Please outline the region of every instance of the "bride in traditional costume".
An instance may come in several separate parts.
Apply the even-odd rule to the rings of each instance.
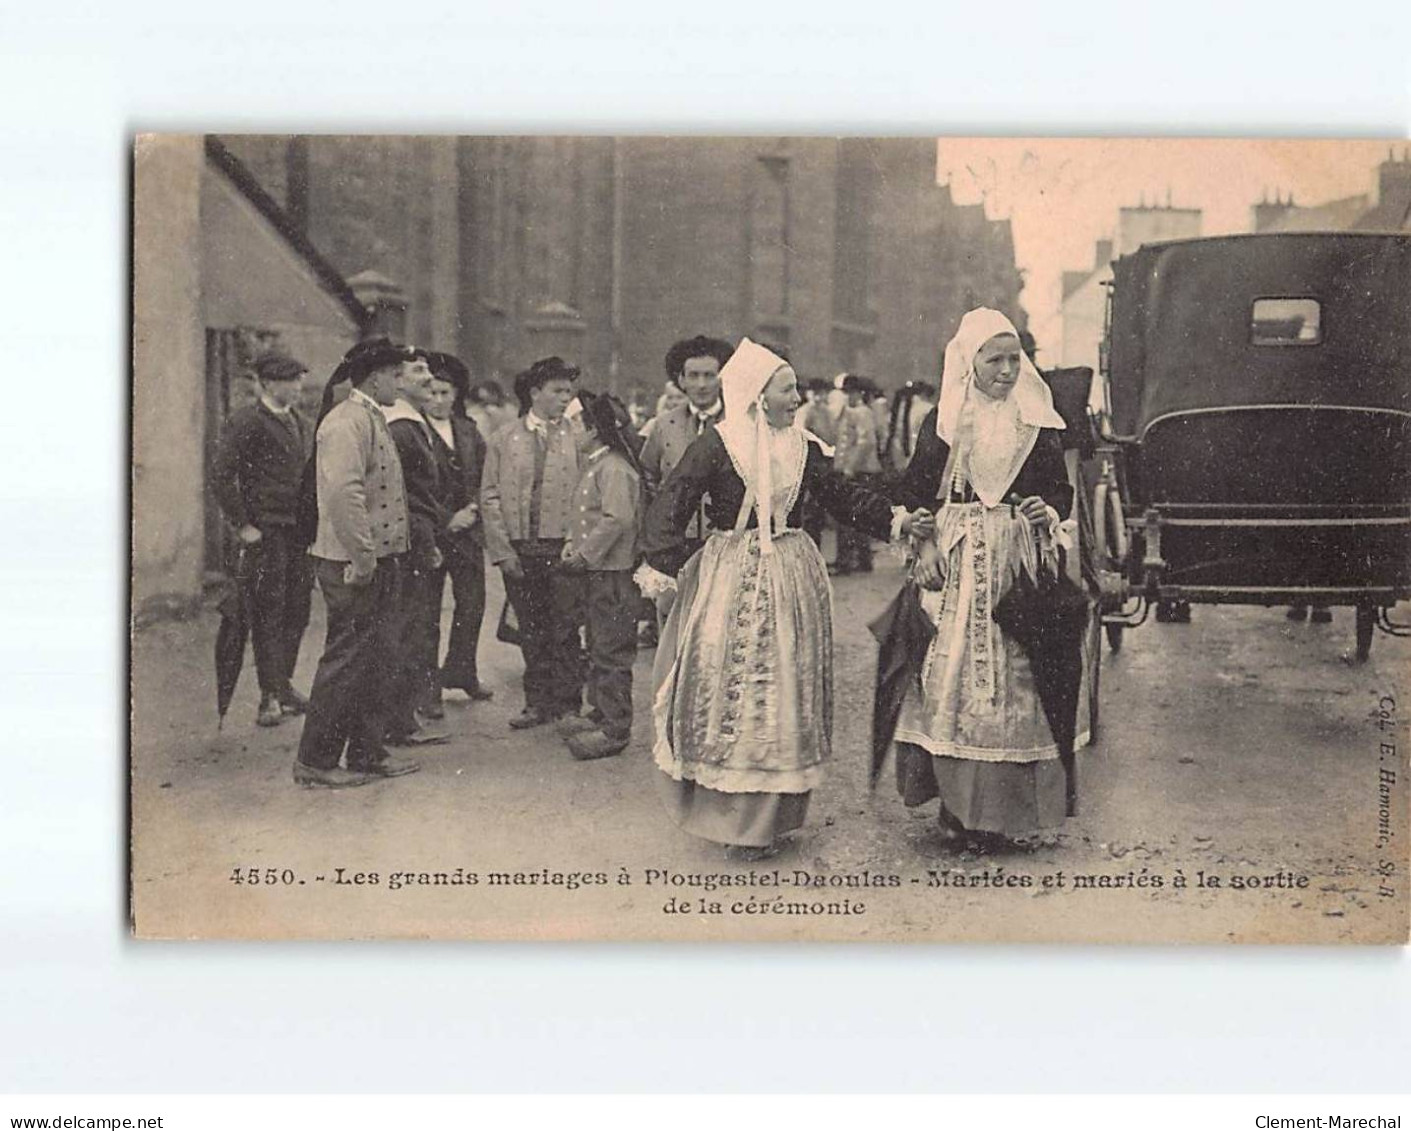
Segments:
[[[679,592],[657,647],[654,675],[654,755],[667,806],[679,825],[693,835],[732,847],[736,856],[753,860],[772,853],[778,837],[801,826],[832,749],[832,590],[819,549],[799,526],[802,497],[806,492],[839,521],[883,540],[931,531],[929,511],[911,514],[834,473],[822,442],[792,423],[800,401],[795,372],[781,357],[745,338],[721,372],[724,419],[694,442],[662,486],[646,517],[643,540],[646,564],[637,575],[648,597],[670,586]],[[715,532],[689,561],[683,533],[706,496],[706,513]]]
[[[940,823],[946,836],[984,842],[991,833],[1008,839],[1061,824],[1068,812],[1067,777],[1024,650],[1000,628],[991,614],[1023,571],[1033,580],[1041,569],[1057,569],[1054,534],[1059,516],[1068,514],[1073,499],[1058,432],[1064,428],[1048,387],[1022,349],[1015,326],[998,311],[980,307],[967,313],[945,351],[940,401],[920,428],[917,447],[895,496],[907,506],[938,506],[935,534],[920,547],[913,574],[921,587],[921,607],[937,629],[922,666],[920,682],[904,698],[896,730],[898,785],[906,806],[941,797]],[[1078,733],[1075,746],[1086,744],[1088,733]]]

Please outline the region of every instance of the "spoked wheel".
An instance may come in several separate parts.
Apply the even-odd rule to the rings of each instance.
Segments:
[[[1356,661],[1365,662],[1369,657],[1376,616],[1375,607],[1370,605],[1357,605],[1356,610]]]
[[[1093,527],[1095,557],[1099,568],[1118,573],[1125,571],[1129,549],[1122,499],[1115,480],[1106,476],[1094,487],[1091,518]],[[1107,623],[1104,628],[1110,650],[1115,654],[1121,650],[1124,625]]]
[[[1095,548],[1097,558],[1104,568],[1115,570],[1123,570],[1129,549],[1122,498],[1115,484],[1102,480],[1095,486],[1093,499],[1092,518],[1096,543]]]

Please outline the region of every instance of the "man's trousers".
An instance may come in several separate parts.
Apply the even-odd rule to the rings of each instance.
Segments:
[[[581,711],[585,671],[581,634],[584,618],[585,575],[565,571],[560,564],[562,540],[542,540],[534,542],[518,542],[513,545],[523,569],[522,578],[504,577],[506,592],[518,619],[525,670],[523,682],[526,706],[552,717]]]
[[[608,738],[623,742],[629,738],[632,724],[632,673],[637,651],[637,617],[640,595],[629,570],[616,571],[592,571],[587,574],[587,629],[589,656],[589,699],[600,718],[601,729]]]
[[[279,696],[288,690],[303,636],[309,621],[314,578],[313,561],[293,537],[293,528],[266,526],[259,542],[246,547],[252,641],[261,696]]]
[[[343,580],[346,563],[316,558],[316,572],[327,609],[327,632],[324,650],[313,685],[298,754],[301,764],[320,769],[336,768],[346,744],[348,769],[361,769],[385,759],[384,733],[387,710],[398,672],[398,639],[403,565],[399,555],[380,559],[370,582],[356,587]]]
[[[454,608],[446,655],[440,674],[440,686],[470,690],[479,687],[477,656],[478,644],[486,606],[485,550],[480,540],[461,539],[452,543],[446,554],[446,571],[450,577]]]

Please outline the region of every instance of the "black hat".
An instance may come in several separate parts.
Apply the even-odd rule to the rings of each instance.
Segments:
[[[360,341],[350,348],[330,378],[330,386],[346,381],[357,384],[377,370],[402,363],[415,358],[417,352],[384,336],[378,336]]]
[[[285,354],[277,352],[269,352],[258,357],[253,363],[255,374],[261,382],[279,382],[295,380],[307,372],[307,367],[300,362]]]
[[[528,410],[533,393],[552,380],[576,381],[581,371],[577,368],[569,365],[556,355],[535,362],[515,377],[513,385],[516,396],[520,403],[521,415]]]
[[[524,373],[526,386],[531,389],[538,388],[552,380],[562,379],[575,382],[580,374],[580,369],[567,363],[558,356],[552,356],[535,362]]]
[[[584,391],[579,398],[583,406],[583,421],[596,435],[601,442],[625,457],[634,469],[641,471],[633,445],[628,438],[632,428],[630,412],[619,398],[611,394],[596,394]]]
[[[429,368],[436,379],[445,381],[453,386],[458,397],[468,396],[470,386],[470,376],[468,368],[460,359],[449,353],[429,351],[426,355]]]

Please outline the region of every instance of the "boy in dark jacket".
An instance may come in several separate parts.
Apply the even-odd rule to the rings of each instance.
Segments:
[[[226,519],[236,531],[244,566],[241,583],[247,586],[254,652],[261,696],[257,719],[259,726],[277,726],[285,715],[303,714],[308,701],[291,686],[291,678],[310,613],[314,568],[295,529],[299,486],[312,447],[312,430],[294,409],[300,398],[306,367],[289,356],[269,352],[254,363],[259,399],[227,420],[212,470],[212,489]]]

